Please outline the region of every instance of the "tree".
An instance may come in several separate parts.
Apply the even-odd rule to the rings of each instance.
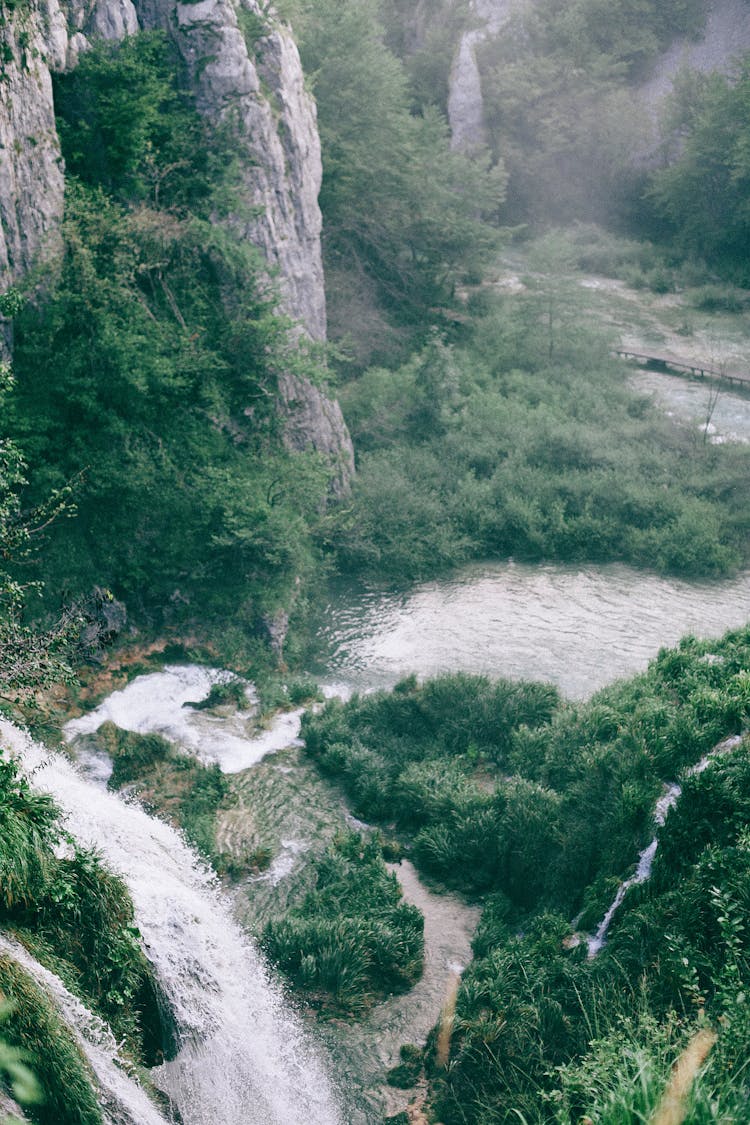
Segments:
[[[686,74],[679,84],[665,125],[667,164],[653,175],[649,193],[651,202],[683,250],[722,267],[741,282],[747,282],[750,277],[747,264],[750,247],[750,58],[748,54],[735,77],[716,74],[698,80]]]
[[[17,576],[38,537],[53,520],[69,507],[70,487],[64,487],[50,494],[46,500],[30,511],[23,510],[21,502],[21,490],[26,483],[24,461],[16,444],[6,437],[0,437],[0,589],[0,698],[9,702],[19,702],[41,687],[71,674],[69,655],[77,632],[78,618],[74,611],[67,611],[46,629],[33,628],[24,622],[24,614],[27,594],[39,584],[21,582]],[[0,363],[0,409],[14,384],[9,365]],[[9,301],[0,298],[0,308],[9,309]]]
[[[327,258],[339,267],[373,278],[381,301],[403,321],[428,323],[435,306],[450,300],[456,280],[467,271],[476,272],[497,244],[497,230],[486,220],[495,218],[504,194],[503,166],[491,168],[488,159],[471,160],[450,149],[448,125],[439,111],[429,106],[421,113],[411,113],[412,96],[404,66],[386,45],[376,3],[371,0],[321,0],[308,6],[301,22],[303,64],[312,78],[318,106],[324,169],[320,201],[324,219],[324,241]]]

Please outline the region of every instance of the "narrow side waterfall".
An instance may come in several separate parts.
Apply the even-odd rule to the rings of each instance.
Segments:
[[[640,853],[636,872],[621,884],[613,901],[606,913],[595,934],[587,939],[588,953],[589,958],[594,958],[606,942],[608,931],[614,916],[630,887],[646,882],[650,878],[658,845],[658,838],[656,834],[647,847]],[[654,815],[654,823],[656,830],[664,825],[669,810],[674,807],[681,793],[681,787],[675,783],[668,786],[657,802]]]
[[[69,991],[58,977],[44,967],[19,943],[0,933],[0,952],[16,961],[50,998],[65,1023],[69,1028],[95,1076],[99,1094],[99,1102],[107,1125],[167,1125],[166,1120],[158,1111],[136,1079],[129,1076],[119,1055],[118,1045],[110,1028]]]
[[[262,958],[245,940],[218,889],[216,880],[171,827],[148,816],[140,806],[126,803],[85,780],[66,759],[41,747],[8,722],[1,722],[0,736],[19,758],[35,787],[51,793],[67,818],[67,827],[81,844],[98,850],[112,869],[123,877],[129,887],[145,947],[176,1021],[180,1047],[177,1057],[152,1071],[153,1080],[172,1099],[185,1125],[336,1125],[341,1118],[329,1080],[310,1043],[270,980]]]
[[[481,25],[463,33],[454,57],[449,80],[448,115],[451,131],[451,147],[460,151],[469,150],[485,143],[484,109],[480,74],[476,56],[477,49],[489,36],[497,35],[510,16],[511,0],[473,0],[472,11]]]
[[[632,886],[644,883],[650,878],[658,845],[658,835],[655,835],[647,847],[640,853],[636,872],[621,884],[613,901],[608,909],[594,935],[586,939],[589,958],[594,958],[606,943],[608,933],[611,923],[627,892]],[[657,831],[664,825],[668,813],[677,803],[682,792],[681,786],[675,782],[666,787],[665,791],[656,803],[654,814],[654,824]],[[687,776],[694,776],[703,772],[715,757],[735,749],[744,740],[742,735],[728,737],[687,771]]]

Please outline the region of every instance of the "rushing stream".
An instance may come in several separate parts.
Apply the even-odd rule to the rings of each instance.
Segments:
[[[652,397],[657,405],[661,406],[668,415],[681,422],[694,426],[712,444],[731,442],[745,444],[750,442],[750,399],[744,395],[732,392],[724,386],[701,380],[697,381],[674,375],[645,370],[632,375],[629,381],[633,388]]]
[[[302,1030],[268,977],[264,963],[244,938],[210,874],[172,828],[82,777],[61,755],[49,753],[7,723],[0,723],[1,738],[20,758],[36,787],[51,793],[66,816],[67,827],[80,843],[98,850],[112,869],[124,878],[130,890],[145,948],[175,1020],[180,1049],[175,1059],[150,1072],[156,1083],[173,1100],[184,1125],[241,1125],[288,1125],[292,1122],[333,1125],[341,1119],[325,1072]]]

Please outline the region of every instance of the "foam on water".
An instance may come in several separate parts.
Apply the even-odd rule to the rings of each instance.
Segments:
[[[17,962],[49,997],[63,1020],[70,1029],[79,1048],[94,1073],[99,1093],[99,1102],[108,1125],[166,1125],[166,1120],[150,1100],[136,1079],[127,1073],[114,1036],[110,1028],[69,991],[58,977],[44,967],[20,944],[0,933],[0,952]]]
[[[235,773],[254,765],[267,754],[293,744],[299,735],[302,709],[279,713],[268,729],[250,734],[250,711],[219,717],[185,706],[205,699],[213,685],[232,679],[231,672],[194,665],[167,666],[161,671],[139,676],[124,688],[111,694],[95,709],[65,724],[65,735],[70,740],[93,733],[107,720],[123,729],[139,733],[157,733],[174,742],[207,764],[218,763],[224,773]],[[104,766],[100,762],[96,768],[103,774]],[[249,703],[253,688],[248,684]]]

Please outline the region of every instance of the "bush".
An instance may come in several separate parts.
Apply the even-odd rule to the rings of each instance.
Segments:
[[[8,1042],[24,1051],[39,1085],[42,1104],[24,1107],[28,1117],[39,1125],[102,1125],[103,1119],[93,1084],[93,1079],[70,1032],[57,1015],[48,998],[8,955],[0,955],[0,991],[12,1004],[11,1014],[3,1024],[3,1036]]]
[[[134,1054],[153,1062],[153,1048],[163,1046],[159,1014],[151,969],[143,951],[134,918],[133,906],[123,882],[106,869],[96,854],[78,847],[58,855],[60,841],[64,838],[57,811],[48,797],[33,793],[12,760],[0,756],[0,861],[3,866],[0,924],[15,929],[41,962],[63,977],[65,983],[110,1024],[118,1037],[125,1040]],[[33,1030],[37,1009],[30,993],[30,1011],[19,1009],[16,1018]]]
[[[113,770],[108,783],[110,788],[119,789],[126,785],[133,786],[148,808],[183,830],[190,841],[208,860],[221,862],[215,851],[215,815],[227,793],[228,783],[217,763],[207,767],[199,761],[180,752],[172,743],[158,735],[125,731],[109,721],[101,726],[93,737],[97,745],[113,758]]]
[[[218,707],[231,706],[234,710],[245,709],[248,705],[247,690],[248,684],[237,676],[233,678],[213,684],[206,698],[196,703],[189,702],[182,705],[197,710],[206,710]]]
[[[313,1002],[335,1009],[359,1014],[381,997],[410,988],[421,975],[423,952],[423,918],[417,909],[402,902],[398,881],[385,869],[378,841],[351,832],[338,836],[317,865],[315,890],[309,892],[301,906],[290,910],[284,919],[266,924],[260,944],[273,963]]]

